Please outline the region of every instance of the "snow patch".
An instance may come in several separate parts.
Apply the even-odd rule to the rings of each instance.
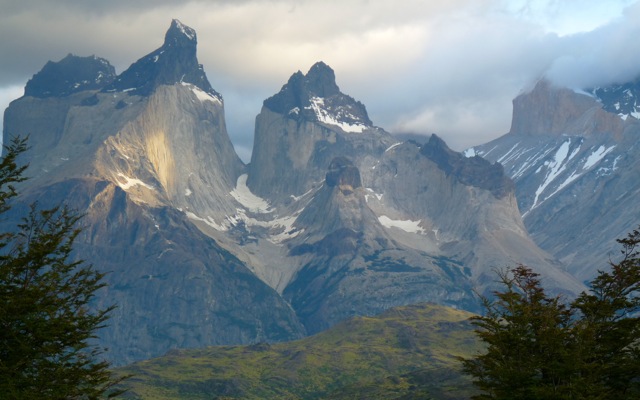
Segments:
[[[185,196],[187,196],[187,197],[191,195],[192,193],[192,191],[188,188],[186,188],[185,191]]]
[[[379,202],[382,199],[383,195],[383,194],[376,193],[372,188],[366,188],[366,191],[369,193],[365,193],[365,201],[368,202],[370,197],[373,196],[375,196]],[[369,194],[370,193],[372,194]]]
[[[127,190],[134,186],[139,185],[152,190],[155,190],[154,187],[138,179],[128,177],[122,173],[118,173],[117,176],[124,178],[125,182],[123,183],[118,179],[116,179],[117,184],[124,190]]]
[[[469,148],[464,151],[463,154],[466,158],[471,158],[476,156],[477,155],[478,155],[473,147],[471,148]]]
[[[602,144],[598,149],[591,153],[587,158],[583,167],[584,170],[590,169],[592,167],[600,161],[610,152],[615,148],[615,145],[607,148]]]
[[[385,215],[381,215],[378,219],[383,226],[387,228],[398,228],[406,232],[424,234],[425,232],[423,228],[419,226],[421,220],[416,221],[408,220],[393,220]]]
[[[563,142],[556,152],[553,160],[545,162],[545,166],[549,169],[542,183],[535,192],[534,202],[529,211],[533,210],[538,204],[539,197],[547,187],[550,184],[562,173],[566,166],[565,161],[569,155],[569,150],[571,141],[569,140]],[[571,153],[571,157],[575,156],[576,152]]]
[[[244,174],[239,176],[237,180],[236,188],[230,192],[231,196],[247,209],[252,212],[259,213],[269,213],[273,211],[270,207],[269,203],[264,199],[253,194],[247,186],[246,183],[248,175]]]
[[[338,121],[335,115],[333,115],[325,108],[324,99],[317,97],[312,97],[310,100],[311,105],[305,108],[313,110],[319,122],[331,125],[337,126],[345,132],[350,133],[362,133],[367,127],[365,124],[361,123],[350,124],[345,122]],[[350,115],[348,116],[354,119],[354,116]]]
[[[184,86],[188,87],[195,94],[196,98],[202,102],[209,101],[221,105],[222,101],[217,97],[210,94],[202,90],[196,86],[192,84],[185,82],[179,82]]]
[[[313,188],[311,189],[310,189],[306,192],[303,194],[299,196],[291,195],[290,196],[293,200],[297,202],[298,201],[306,196],[314,190]]]
[[[395,148],[401,145],[402,144],[404,143],[402,142],[398,142],[400,143],[396,143],[388,147],[385,151],[385,153],[390,151]]]
[[[229,227],[224,224],[218,224],[214,219],[209,216],[205,219],[200,217],[193,213],[189,211],[188,211],[184,214],[186,214],[188,218],[199,221],[203,222],[213,228],[219,231],[227,231]]]
[[[539,161],[547,156],[553,149],[553,148],[546,150],[541,153],[535,154],[531,156],[523,163],[519,169],[512,174],[512,179],[515,179],[523,175],[530,168],[536,165]],[[537,168],[535,173],[539,173],[542,169],[542,165]],[[531,150],[530,148],[527,152]]]
[[[499,159],[496,161],[499,163],[504,164],[503,161],[516,149],[519,144],[519,142],[518,142],[506,153]]]

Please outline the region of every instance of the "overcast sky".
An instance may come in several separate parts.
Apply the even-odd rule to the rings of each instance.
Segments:
[[[228,131],[242,159],[250,159],[255,115],[259,113],[263,100],[279,91],[291,74],[299,70],[306,73],[313,63],[322,60],[335,70],[340,89],[366,105],[373,123],[393,133],[437,133],[454,149],[459,150],[488,141],[509,131],[512,99],[543,76],[570,87],[581,88],[631,80],[640,74],[640,5],[638,0],[271,0],[56,0],[0,0],[0,107],[4,110],[10,101],[21,96],[27,80],[49,60],[59,61],[68,53],[85,56],[94,54],[107,59],[121,72],[138,59],[159,47],[173,17],[198,31],[198,56],[213,87],[224,96]]]

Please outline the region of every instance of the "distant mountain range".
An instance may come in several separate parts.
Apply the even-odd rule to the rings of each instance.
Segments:
[[[323,62],[315,63],[307,73],[295,72],[279,92],[266,100],[257,117],[252,161],[246,165],[237,157],[226,130],[223,96],[212,88],[197,59],[197,32],[174,19],[161,47],[138,60],[118,76],[106,59],[69,55],[58,62],[50,62],[27,83],[24,96],[12,102],[4,115],[4,137],[29,134],[31,150],[24,158],[31,179],[19,188],[22,194],[13,212],[16,220],[29,201],[37,200],[44,206],[66,201],[85,214],[84,230],[77,243],[77,255],[106,272],[109,285],[97,297],[98,304],[118,304],[108,327],[100,333],[100,343],[109,348],[109,359],[120,365],[164,354],[168,349],[291,340],[322,331],[352,316],[376,315],[392,307],[427,302],[473,311],[481,310],[476,292],[490,294],[495,287],[495,269],[525,263],[541,273],[549,290],[573,296],[585,288],[580,281],[592,276],[595,267],[576,268],[574,263],[612,247],[612,238],[626,233],[638,207],[627,190],[639,185],[631,173],[637,164],[631,153],[636,122],[629,100],[610,113],[594,97],[540,83],[534,91],[515,100],[513,131],[498,141],[458,154],[435,134],[423,143],[400,140],[372,123],[363,104],[340,91],[333,70]],[[523,144],[540,158],[520,154]],[[567,158],[579,163],[571,170],[565,168]],[[591,93],[611,93],[597,88]]]

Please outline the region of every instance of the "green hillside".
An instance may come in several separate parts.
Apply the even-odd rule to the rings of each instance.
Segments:
[[[162,357],[133,364],[120,370],[136,375],[127,382],[128,398],[155,399],[334,399],[409,398],[459,399],[468,398],[472,390],[469,378],[460,375],[457,357],[471,355],[480,348],[467,321],[471,314],[446,307],[423,304],[392,309],[377,317],[357,317],[344,322],[325,332],[295,342],[171,351]]]

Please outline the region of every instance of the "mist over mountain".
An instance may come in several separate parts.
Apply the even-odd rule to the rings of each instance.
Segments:
[[[597,274],[597,270],[605,268],[610,258],[616,256],[609,251],[617,238],[621,238],[637,226],[640,210],[636,195],[640,188],[640,182],[637,178],[640,171],[639,145],[640,123],[636,105],[637,83],[633,82],[606,87],[586,89],[579,92],[540,81],[531,92],[522,94],[514,100],[513,122],[509,133],[484,145],[467,150],[467,155],[477,155],[502,164],[515,183],[518,202],[526,226],[536,243],[567,265],[568,271],[583,281],[591,280]]]
[[[5,111],[3,138],[29,133],[31,149],[24,157],[31,179],[21,186],[20,205],[36,199],[44,205],[66,202],[85,214],[85,227],[77,242],[77,255],[107,273],[107,286],[95,301],[120,306],[98,339],[116,365],[164,354],[168,349],[290,340],[323,330],[349,317],[378,314],[391,307],[426,301],[477,312],[481,307],[474,291],[489,294],[495,286],[495,268],[526,263],[544,276],[546,286],[554,292],[574,295],[584,288],[559,261],[531,240],[520,213],[544,199],[539,196],[524,204],[509,176],[513,166],[457,153],[435,134],[424,143],[402,141],[371,122],[364,105],[339,89],[334,70],[322,61],[313,65],[306,74],[296,71],[276,94],[266,99],[256,118],[254,149],[248,166],[236,155],[226,130],[223,97],[212,88],[197,58],[197,37],[194,30],[173,19],[162,46],[135,62],[117,77],[104,59],[69,56],[57,63],[51,61],[26,85],[31,88]],[[563,105],[572,114],[534,129],[563,131],[591,103],[587,101],[574,103],[569,95],[555,99],[550,109]],[[513,123],[521,127],[543,123],[532,117],[534,121]],[[23,208],[16,205],[12,219],[18,219]],[[600,124],[618,126],[604,117]]]

